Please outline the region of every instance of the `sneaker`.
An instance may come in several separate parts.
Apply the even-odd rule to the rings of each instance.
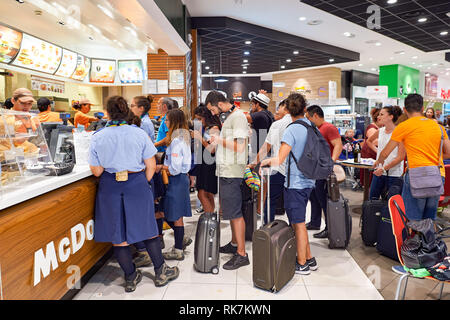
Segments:
[[[184,254],[183,250],[172,247],[173,248],[169,251],[163,253],[163,256],[165,260],[180,260],[178,261],[184,260]]]
[[[130,280],[126,280],[125,287],[125,292],[134,292],[136,289],[137,284],[142,280],[142,274],[140,270],[136,269],[135,275],[134,279]]]
[[[306,229],[309,230],[320,230],[320,227],[313,226],[309,223],[306,224]]]
[[[303,275],[309,275],[311,271],[310,272],[310,268],[307,262],[306,261],[305,265],[300,265],[297,260],[296,262],[295,271],[295,273]]]
[[[247,253],[246,256],[241,256],[240,254],[236,253],[235,253],[231,259],[226,263],[223,265],[223,269],[228,270],[234,270],[239,268],[250,264],[249,258]]]
[[[183,250],[185,250],[193,241],[192,239],[185,236],[183,240]]]
[[[316,271],[318,269],[318,265],[315,258],[313,256],[312,258],[306,261],[306,263],[309,267],[311,271]]]
[[[169,267],[165,262],[156,273],[155,276],[155,280],[154,282],[156,287],[161,287],[167,285],[169,281],[176,279],[179,275],[179,271],[178,267]]]
[[[152,262],[150,257],[147,251],[137,251],[133,259],[133,262],[137,268],[144,267],[148,267],[152,265]]]
[[[196,214],[201,214],[205,212],[205,211],[201,205],[200,207],[195,210]]]
[[[328,238],[328,230],[326,229],[321,232],[314,234],[313,237],[319,239],[323,239]]]
[[[403,275],[407,273],[402,265],[395,265],[397,266],[392,266],[392,271],[398,274]]]
[[[224,246],[219,248],[219,253],[230,254],[236,254],[237,252],[237,246],[233,246],[231,242],[228,243],[228,244]]]

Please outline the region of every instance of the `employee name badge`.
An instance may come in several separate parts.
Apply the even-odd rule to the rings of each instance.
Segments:
[[[116,175],[116,181],[121,182],[129,181],[128,180],[128,171],[120,171],[122,172],[117,172]]]

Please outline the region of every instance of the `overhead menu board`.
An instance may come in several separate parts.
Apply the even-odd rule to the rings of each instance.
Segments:
[[[59,67],[62,57],[62,48],[55,45],[31,36],[27,34],[23,34],[22,44],[19,53],[12,64],[16,66],[22,67],[50,74],[54,74]]]
[[[116,60],[108,60],[92,59],[91,62],[90,82],[99,83],[114,83],[115,78],[116,66]]]
[[[6,27],[0,25],[0,62],[8,64],[12,61],[19,51],[21,44],[23,35],[22,33]]]
[[[89,73],[91,67],[91,63],[90,59],[82,55],[78,54],[77,57],[77,61],[76,68],[71,78],[75,80],[83,81],[85,78]]]
[[[143,75],[143,65],[142,60],[123,60],[118,62],[118,68],[119,76],[121,83],[142,83],[144,78]]]
[[[63,50],[63,54],[61,63],[58,69],[55,74],[56,75],[69,78],[73,74],[75,69],[77,65],[77,54],[71,51],[64,49]]]

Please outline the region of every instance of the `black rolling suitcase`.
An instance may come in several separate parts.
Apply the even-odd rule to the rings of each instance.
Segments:
[[[352,219],[349,213],[348,200],[343,197],[339,190],[335,174],[331,174],[327,182],[328,188],[327,211],[327,222],[329,246],[330,249],[339,248],[345,248],[347,247],[351,237],[352,227]]]
[[[361,235],[363,242],[366,246],[375,246],[377,242],[378,234],[378,230],[381,219],[381,211],[388,208],[388,202],[385,200],[370,200],[363,203],[362,213],[360,222],[361,230]]]
[[[394,260],[399,261],[398,255],[397,253],[395,235],[394,237],[391,219],[388,206],[381,211],[380,222],[378,227],[377,240],[376,248],[379,253]],[[403,239],[406,239],[406,231],[404,235]]]
[[[244,181],[241,185],[242,201],[242,212],[245,223],[245,241],[252,241],[253,233],[256,229],[257,223],[257,217],[256,213],[257,209],[257,193],[249,187],[247,185]]]
[[[253,257],[253,282],[256,287],[274,292],[278,292],[291,280],[295,273],[296,247],[295,233],[292,228],[285,221],[279,220],[275,220],[264,226],[263,214],[261,216],[262,227],[254,232],[253,237],[252,249]],[[270,212],[270,190],[267,195],[268,203],[268,212]],[[261,197],[261,205],[263,208],[264,202],[263,197]],[[268,185],[270,185],[270,173],[268,176]],[[263,184],[261,180],[261,190],[263,193]]]
[[[216,213],[204,213],[199,218],[197,225],[194,247],[194,268],[198,271],[204,273],[208,273],[219,274],[219,258],[220,236],[220,216]],[[218,182],[218,193],[220,190]],[[219,212],[219,206],[217,210]]]

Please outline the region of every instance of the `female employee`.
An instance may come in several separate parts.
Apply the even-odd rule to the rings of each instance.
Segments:
[[[175,245],[172,250],[164,253],[165,260],[184,260],[183,242],[184,238],[184,228],[183,217],[192,217],[190,199],[190,183],[188,175],[191,165],[190,134],[189,134],[187,121],[184,112],[178,109],[172,109],[167,114],[166,123],[169,129],[167,136],[167,141],[168,145],[164,164],[158,167],[169,172],[169,182],[164,200],[164,209],[165,219],[169,225],[174,231],[175,241]]]
[[[133,292],[142,278],[141,272],[137,270],[133,262],[129,245],[138,242],[143,241],[153,262],[155,271],[155,286],[165,286],[169,281],[178,277],[179,271],[177,267],[170,268],[165,264],[160,245],[154,212],[152,191],[148,183],[151,179],[156,168],[155,158],[156,150],[145,132],[132,124],[139,123],[139,119],[132,114],[125,99],[116,95],[107,101],[106,112],[109,121],[104,129],[94,134],[91,141],[89,159],[90,168],[94,175],[100,178],[96,199],[95,218],[95,242],[112,242],[114,249],[114,254],[125,275],[125,292]]]
[[[80,125],[84,126],[86,130],[88,128],[90,123],[98,121],[98,119],[87,115],[90,112],[92,103],[87,99],[82,99],[80,102],[76,103],[72,106],[77,111],[74,118],[74,124],[75,128],[77,128],[79,124]]]

